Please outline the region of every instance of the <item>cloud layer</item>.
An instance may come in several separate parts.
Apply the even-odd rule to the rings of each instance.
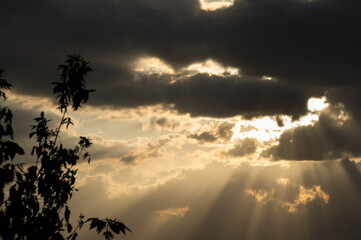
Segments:
[[[160,0],[76,1],[52,1],[34,0],[31,4],[27,1],[5,1],[0,10],[0,26],[4,29],[0,41],[2,48],[0,66],[5,68],[4,76],[14,84],[17,93],[44,96],[49,96],[51,83],[57,79],[56,66],[64,60],[64,54],[79,52],[92,62],[95,71],[89,76],[89,86],[98,90],[91,99],[90,104],[102,107],[107,106],[115,109],[159,105],[176,110],[179,114],[188,114],[192,116],[223,117],[242,116],[247,119],[262,116],[288,115],[296,120],[307,113],[307,99],[327,95],[327,100],[334,107],[341,103],[353,122],[340,128],[335,128],[324,118],[314,127],[307,127],[286,133],[280,137],[280,146],[270,152],[276,159],[313,159],[338,158],[347,153],[357,156],[361,154],[354,145],[358,138],[352,134],[360,132],[361,115],[359,105],[361,49],[360,44],[361,34],[358,30],[361,5],[358,1],[324,0],[309,1],[303,0],[259,0],[255,1],[243,0],[234,1],[233,5],[214,11],[205,11],[198,0]],[[173,71],[152,73],[135,71],[134,63],[145,57],[151,57],[164,64]],[[205,62],[211,60],[228,69],[239,69],[239,75],[231,71],[220,74],[183,70],[194,63]],[[312,149],[303,151],[311,141],[323,141],[322,149],[315,154]],[[193,133],[193,138],[205,141],[215,141],[211,133]],[[156,125],[173,127],[162,119]]]

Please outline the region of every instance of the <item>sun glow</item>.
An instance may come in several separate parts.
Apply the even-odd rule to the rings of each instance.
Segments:
[[[144,57],[136,60],[132,65],[134,71],[138,73],[151,74],[157,73],[158,74],[169,74],[173,75],[175,74],[179,74],[187,76],[199,73],[206,73],[210,75],[226,76],[230,75],[234,75],[239,76],[240,71],[238,68],[230,67],[223,66],[222,64],[215,61],[211,59],[208,59],[202,62],[197,62],[190,65],[186,67],[182,68],[177,71],[170,65],[158,58],[154,57]]]
[[[160,74],[164,73],[165,74],[174,74],[174,69],[169,65],[160,59],[155,57],[144,57],[146,58],[141,58],[137,59],[133,65],[133,70],[136,72],[140,72],[148,74],[156,73]]]
[[[224,8],[230,7],[234,4],[234,0],[199,0],[201,7],[201,9],[208,11],[213,11]]]
[[[276,81],[276,79],[275,78],[270,76],[265,75],[263,76],[262,76],[261,80],[268,81]]]
[[[182,70],[193,73],[192,72],[197,73],[195,72],[202,73],[207,73],[210,75],[224,75],[222,76],[229,75],[239,75],[239,69],[230,67],[225,67],[223,66],[219,63],[213,60],[210,59],[206,60],[207,61],[192,64]]]
[[[321,111],[329,105],[330,104],[326,103],[326,97],[321,97],[323,98],[310,98],[308,101],[308,109],[312,112],[317,112]]]
[[[282,115],[269,117],[264,117],[256,119],[250,120],[239,119],[233,130],[234,134],[231,140],[250,138],[254,138],[261,142],[274,141],[278,139],[284,131],[292,129],[297,127],[304,126],[314,125],[319,119],[320,112],[324,109],[330,105],[326,101],[326,97],[320,98],[310,98],[308,101],[308,108],[310,112],[294,122],[291,117],[286,115]]]
[[[308,114],[293,122],[290,116],[283,115],[275,117],[264,117],[253,120],[249,120],[239,119],[235,126],[233,130],[234,134],[231,140],[250,138],[254,138],[261,142],[274,141],[278,139],[284,131],[295,128],[301,126],[305,126],[312,125],[318,121],[319,117],[317,114]],[[278,122],[283,123],[280,126]]]

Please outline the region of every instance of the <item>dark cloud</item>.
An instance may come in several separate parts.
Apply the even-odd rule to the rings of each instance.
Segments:
[[[360,106],[361,100],[360,90],[359,88],[351,87],[344,87],[340,88],[334,88],[330,89],[326,92],[326,96],[328,100],[331,104],[336,106],[341,104],[343,107],[345,112],[347,112],[353,119],[357,119],[359,122],[361,119],[361,110]]]
[[[319,96],[323,91],[306,88],[300,89],[287,84],[281,84],[275,81],[268,81],[232,76],[225,77],[205,74],[197,74],[186,79],[181,79],[172,84],[170,76],[164,75],[152,74],[135,81],[123,82],[111,87],[104,92],[104,96],[96,99],[93,103],[103,105],[110,105],[124,107],[135,107],[143,105],[158,104],[166,104],[173,105],[178,112],[183,113],[190,113],[194,116],[228,117],[238,115],[242,115],[246,118],[250,118],[258,116],[267,115],[284,114],[291,115],[296,118],[306,113],[307,109],[307,99],[311,96]]]
[[[21,92],[48,95],[50,83],[57,78],[56,65],[62,62],[64,54],[75,52],[83,53],[87,59],[91,60],[96,71],[89,79],[90,86],[99,90],[97,96],[99,103],[117,106],[131,106],[159,103],[174,103],[179,112],[189,112],[194,115],[225,116],[243,114],[254,116],[280,113],[294,115],[304,113],[305,99],[311,95],[306,87],[320,86],[323,91],[330,87],[349,85],[359,88],[358,78],[360,74],[359,66],[361,49],[360,45],[361,35],[357,29],[361,17],[359,13],[361,5],[358,1],[324,0],[313,1],[293,0],[254,1],[240,0],[235,2],[233,7],[213,12],[200,11],[198,0],[161,0],[79,1],[50,1],[34,0],[31,4],[27,1],[7,1],[3,3],[0,12],[2,29],[0,65],[6,69],[7,76]],[[280,83],[270,87],[266,84],[251,83],[240,86],[231,81],[193,79],[164,88],[164,82],[156,83],[152,77],[139,83],[134,82],[128,64],[139,56],[157,56],[177,68],[212,57],[226,66],[239,67],[245,76],[260,77],[264,75],[275,77]],[[163,90],[175,93],[173,98],[156,95]],[[254,93],[258,89],[253,99],[238,97]],[[268,91],[275,91],[273,97],[269,96]],[[184,93],[190,93],[184,97],[176,92]],[[222,102],[217,95],[227,100]],[[206,106],[205,99],[211,102]],[[215,86],[220,90],[215,93]],[[299,92],[305,92],[301,97]]]

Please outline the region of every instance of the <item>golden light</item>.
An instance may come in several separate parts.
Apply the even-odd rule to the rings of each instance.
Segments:
[[[187,76],[199,73],[206,73],[210,75],[226,76],[230,75],[234,75],[239,76],[240,69],[231,67],[226,67],[219,63],[211,59],[207,59],[206,61],[194,63],[188,66],[177,71],[174,70],[173,67],[160,59],[155,57],[143,57],[138,59],[132,64],[133,68],[133,71],[140,73],[149,74],[155,74],[153,73],[162,74],[170,74],[172,75],[177,74],[181,74]]]
[[[270,76],[265,75],[263,76],[262,76],[261,80],[268,81],[275,81],[276,79],[275,78]]]
[[[205,61],[192,64],[182,70],[184,71],[198,73],[207,73],[210,75],[222,75],[220,76],[227,75],[239,75],[239,69],[230,67],[225,67],[223,66],[219,63],[211,59],[209,59]]]
[[[278,178],[275,180],[277,184],[282,185],[288,185],[290,182],[288,178]]]
[[[319,112],[326,108],[330,104],[326,103],[326,97],[321,97],[323,98],[310,98],[308,101],[308,109],[312,112]]]
[[[318,114],[310,113],[293,122],[291,116],[284,115],[269,117],[265,117],[249,120],[239,119],[234,128],[233,129],[234,134],[233,135],[232,140],[238,139],[253,138],[257,139],[259,142],[276,141],[281,135],[284,131],[292,129],[301,126],[307,126],[315,124],[319,119]],[[277,117],[283,122],[283,126],[279,126],[277,122]]]
[[[307,104],[309,113],[301,117],[297,120],[293,121],[291,117],[286,115],[273,116],[269,117],[263,117],[251,120],[239,119],[236,125],[233,130],[234,134],[231,140],[249,138],[254,138],[261,142],[272,141],[276,141],[281,135],[284,131],[292,129],[297,127],[314,125],[319,119],[320,112],[329,106],[327,102],[326,96],[321,98],[310,98]],[[269,81],[274,79],[270,77],[265,76],[261,79]],[[283,122],[281,127],[277,122],[279,121]]]
[[[154,73],[165,74],[174,74],[174,69],[169,65],[160,59],[155,57],[143,57],[145,58],[140,58],[134,62],[133,66],[133,70],[136,72],[142,72],[148,74]]]
[[[230,7],[234,4],[234,0],[199,0],[201,8],[202,9],[206,11],[213,11],[224,8]]]

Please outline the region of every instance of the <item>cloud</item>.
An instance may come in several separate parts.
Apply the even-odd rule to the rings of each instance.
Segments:
[[[177,129],[175,128],[180,127],[180,122],[176,121],[176,120],[165,117],[161,117],[159,118],[155,118],[151,119],[151,125],[152,125],[161,129],[165,129],[172,130]]]
[[[258,202],[262,202],[266,203],[274,200],[274,196],[273,196],[275,191],[274,189],[268,190],[261,189],[257,190],[250,189],[246,189],[245,192],[246,194],[250,195],[255,198]]]
[[[255,139],[247,138],[242,140],[237,140],[237,141],[231,149],[224,153],[226,156],[235,157],[240,157],[248,155],[255,153],[257,149],[257,144],[256,146],[257,141]]]
[[[320,114],[319,121],[312,125],[295,128],[284,132],[279,139],[279,144],[270,148],[265,153],[274,157],[274,159],[299,160],[318,160],[339,159],[345,156],[352,156],[356,157],[361,156],[361,151],[358,144],[361,140],[361,133],[360,122],[356,119],[348,117],[343,106],[341,105],[330,108]]]
[[[190,138],[193,138],[201,142],[213,142],[217,140],[217,138],[209,132],[202,132],[204,133],[196,134],[189,135]]]
[[[277,178],[276,181],[277,184],[284,185],[288,185],[290,182],[288,178]]]
[[[199,0],[201,5],[201,8],[204,10],[208,11],[212,11],[219,10],[220,9],[229,7],[233,5],[233,0]]]
[[[10,81],[18,94],[50,97],[53,82],[59,78],[55,67],[64,61],[64,54],[79,52],[88,60],[95,71],[90,74],[88,79],[89,87],[98,90],[90,96],[89,104],[102,108],[118,109],[123,108],[131,109],[155,105],[174,110],[181,114],[188,114],[192,117],[205,116],[215,118],[231,117],[241,115],[249,120],[260,116],[273,116],[288,115],[296,119],[308,113],[307,100],[311,97],[320,97],[325,95],[330,105],[343,104],[351,120],[338,128],[324,118],[315,126],[301,127],[283,134],[278,145],[268,153],[276,159],[307,160],[336,159],[348,154],[357,156],[361,154],[356,145],[359,140],[361,113],[359,106],[361,85],[358,80],[360,73],[361,34],[356,30],[361,19],[360,13],[361,3],[357,1],[327,0],[313,1],[294,0],[252,1],[242,0],[234,1],[232,6],[214,11],[204,11],[199,0],[137,0],[101,1],[93,0],[73,2],[69,0],[48,2],[35,0],[30,4],[22,0],[14,2],[8,1],[0,8],[0,26],[4,30],[0,43],[4,48],[0,57],[0,66],[5,69],[4,77]],[[217,142],[220,137],[214,131],[190,132],[192,138],[205,142]],[[156,127],[171,130],[177,127],[177,123],[160,118],[155,121]],[[139,59],[149,59],[155,69],[143,69],[135,66]],[[284,123],[278,118],[279,127]],[[321,143],[318,151],[316,143]]]
[[[190,208],[186,206],[187,207],[175,208],[169,208],[161,210],[155,211],[154,213],[161,216],[171,216],[184,217],[186,213],[190,210]]]
[[[313,186],[312,188],[308,189],[302,186],[299,186],[299,193],[296,199],[292,203],[286,202],[282,202],[283,206],[288,208],[288,212],[296,212],[299,206],[304,205],[305,205],[310,202],[315,201],[316,198],[318,198],[324,202],[326,204],[327,204],[330,198],[330,196],[322,190],[320,186]]]
[[[137,160],[138,161],[150,158],[158,158],[162,156],[163,154],[160,150],[171,140],[168,138],[164,138],[156,141],[147,143],[146,147],[141,147],[126,154],[121,158],[121,161],[127,164],[135,164]]]
[[[197,139],[200,143],[227,142],[232,138],[233,132],[232,130],[235,124],[227,121],[211,121],[211,123],[208,130],[202,131],[203,130],[198,130],[194,133],[188,135],[188,138]]]
[[[173,104],[180,113],[190,113],[194,116],[206,115],[216,117],[228,116],[241,114],[249,117],[272,114],[286,114],[296,116],[305,113],[305,104],[309,97],[321,94],[329,88],[352,84],[358,89],[358,82],[354,80],[359,76],[358,63],[361,50],[359,45],[360,35],[356,30],[360,17],[358,13],[361,5],[356,1],[343,1],[339,0],[321,1],[278,0],[270,1],[235,1],[233,6],[217,11],[202,11],[198,0],[181,1],[177,0],[166,1],[146,0],[98,1],[81,1],[75,5],[70,1],[35,2],[31,5],[18,2],[8,2],[3,5],[1,11],[1,26],[10,30],[3,34],[2,45],[7,47],[0,58],[0,62],[19,91],[40,95],[48,95],[48,89],[57,77],[56,65],[62,62],[65,53],[78,52],[85,53],[85,57],[91,61],[95,71],[89,79],[91,87],[97,89],[97,100],[91,100],[91,104],[129,107],[149,105],[160,103]],[[157,57],[176,70],[210,58],[226,66],[241,69],[242,76],[259,79],[266,75],[279,81],[253,82],[236,79],[195,76],[184,82],[172,85],[158,77],[148,76],[139,82],[134,82],[134,73],[129,63],[146,56]],[[171,97],[168,92],[176,95]]]
[[[300,184],[297,197],[292,201],[286,201],[279,197],[274,188],[270,190],[262,189],[245,189],[245,193],[255,198],[259,202],[263,204],[274,203],[282,208],[286,208],[288,213],[294,213],[298,211],[300,207],[308,204],[317,200],[318,199],[327,204],[331,196],[322,190],[321,186],[317,185],[313,186],[310,188],[306,188]],[[285,185],[283,182],[281,184]],[[276,183],[280,184],[279,182]]]

